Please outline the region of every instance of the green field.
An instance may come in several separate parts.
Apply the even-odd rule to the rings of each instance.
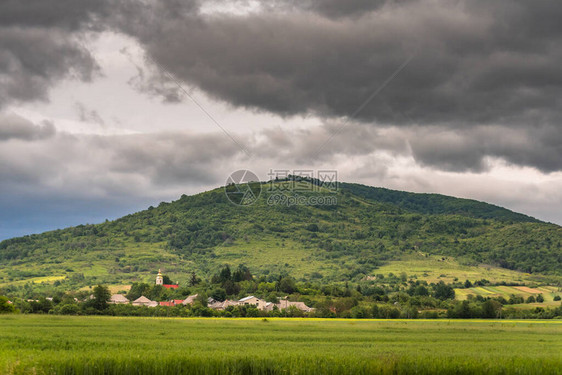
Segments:
[[[496,374],[515,373],[524,374],[539,373],[562,374],[562,321],[444,321],[272,319],[178,319],[36,316],[0,316],[0,372],[8,374],[278,374],[339,374],[402,373],[433,374],[438,373],[461,374],[487,373]]]
[[[482,279],[486,279],[493,283],[506,282],[515,282],[527,284],[537,282],[541,280],[540,275],[533,275],[525,273],[487,265],[461,265],[454,257],[448,256],[442,256],[419,253],[403,256],[400,260],[391,261],[375,270],[373,274],[385,274],[392,273],[398,275],[404,271],[410,277],[431,282],[436,282],[443,281],[447,283],[451,283],[457,280],[463,281],[468,280],[474,281]]]
[[[544,303],[532,303],[523,306],[534,307],[558,306],[561,302],[553,300],[555,296],[562,296],[562,291],[560,287],[552,286],[544,286],[533,288],[506,286],[482,286],[463,289],[455,289],[456,298],[460,300],[464,300],[468,298],[468,295],[488,297],[504,297],[505,299],[509,299],[511,295],[517,295],[526,299],[531,296],[543,295]]]

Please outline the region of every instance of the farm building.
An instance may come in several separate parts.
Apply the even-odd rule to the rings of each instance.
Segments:
[[[183,305],[192,304],[198,296],[198,294],[194,294],[196,295],[191,295],[189,296],[184,300],[182,302]]]
[[[184,301],[185,300],[179,299],[172,299],[174,300],[167,301],[163,301],[159,302],[159,305],[162,306],[175,306],[182,305]]]
[[[236,306],[240,304],[240,302],[238,301],[227,300],[229,299],[226,300],[222,302],[218,301],[214,301],[213,303],[208,305],[208,307],[217,310],[225,310],[227,307],[232,306]]]
[[[287,309],[293,306],[300,310],[304,312],[310,312],[314,310],[314,309],[309,307],[303,302],[295,302],[289,301],[286,298],[284,299],[279,300],[279,303],[274,305],[275,307],[276,305],[279,310]],[[267,310],[270,311],[274,308],[271,306],[271,310]]]
[[[131,303],[135,306],[144,306],[153,307],[158,306],[158,302],[149,300],[149,299],[143,296],[140,297]]]
[[[260,310],[265,310],[268,303],[267,301],[261,299],[254,296],[250,296],[243,298],[238,301],[240,305],[252,305],[254,306]]]
[[[315,309],[308,307],[305,303],[301,302],[293,302],[283,299],[277,304],[272,303],[259,298],[254,296],[249,296],[236,301],[230,300],[226,300],[222,302],[210,299],[207,307],[217,310],[224,310],[231,306],[235,306],[244,305],[253,306],[260,310],[268,311],[272,311],[276,307],[280,310],[289,308],[292,306],[304,312],[310,312]]]
[[[129,301],[124,295],[120,294],[115,294],[113,295],[112,295],[109,301],[110,304],[128,304],[129,302]]]

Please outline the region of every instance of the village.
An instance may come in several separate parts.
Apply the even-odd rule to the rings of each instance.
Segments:
[[[248,296],[237,300],[230,300],[218,301],[210,297],[207,300],[207,307],[218,311],[225,310],[229,307],[240,306],[250,306],[262,311],[270,312],[276,309],[281,310],[295,308],[305,313],[314,312],[314,308],[308,307],[304,302],[290,301],[286,298],[280,299],[277,303],[269,302],[254,296]],[[197,294],[187,296],[185,299],[174,299],[167,301],[153,301],[143,295],[132,301],[128,299],[122,294],[113,294],[108,302],[111,304],[130,304],[134,306],[144,306],[149,307],[166,306],[170,307],[183,305],[184,306],[193,304],[199,295]],[[156,279],[155,284],[160,285],[167,289],[176,289],[180,286],[176,284],[164,284],[164,279],[159,269]]]

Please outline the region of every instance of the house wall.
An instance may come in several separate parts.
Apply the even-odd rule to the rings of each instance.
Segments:
[[[255,297],[240,303],[247,305],[251,305],[256,306],[259,310],[263,310],[266,308],[267,302],[263,300],[256,297]]]

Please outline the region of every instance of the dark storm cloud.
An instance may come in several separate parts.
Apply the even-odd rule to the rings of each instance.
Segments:
[[[71,76],[84,80],[90,80],[97,67],[96,63],[88,51],[67,34],[58,30],[48,30],[33,28],[10,27],[4,28],[0,26],[0,83],[0,108],[7,103],[18,101],[28,101],[40,99],[46,99],[50,87],[64,77]]]
[[[164,68],[183,81],[197,86],[213,96],[234,105],[286,116],[311,114],[333,120],[348,117],[403,63],[413,55],[413,61],[356,115],[358,121],[379,126],[435,126],[467,132],[458,150],[442,143],[433,145],[445,155],[459,156],[443,162],[418,146],[417,154],[422,161],[441,168],[483,170],[481,152],[488,156],[501,155],[511,162],[534,166],[546,171],[562,169],[562,159],[551,160],[538,155],[540,148],[552,150],[551,155],[557,155],[558,150],[543,133],[560,131],[562,98],[562,3],[541,0],[534,2],[494,0],[488,1],[360,1],[344,2],[311,0],[302,2],[282,1],[266,2],[265,11],[250,12],[244,15],[198,13],[196,1],[178,9],[177,3],[162,1],[142,9],[137,18],[144,21],[124,24],[121,29],[137,38],[145,46],[147,54]],[[500,143],[483,146],[471,139],[470,131],[482,126],[526,129],[527,143],[507,149]]]
[[[387,3],[391,3],[391,0],[349,0],[345,1],[337,0],[304,0],[300,1],[296,0],[267,0],[263,2],[270,8],[280,10],[302,10],[316,12],[326,16],[336,18],[350,16],[359,16],[371,11],[378,9]]]
[[[462,129],[453,129],[441,126],[429,126],[373,127],[356,122],[341,127],[336,123],[331,123],[309,130],[301,130],[265,129],[251,145],[252,153],[261,157],[271,157],[272,149],[277,159],[304,165],[314,165],[319,162],[336,161],[339,156],[352,157],[369,155],[379,151],[395,157],[412,157],[418,164],[447,171],[472,172],[480,172],[488,170],[495,165],[493,158],[503,159],[509,164],[534,166],[546,172],[554,172],[560,169],[560,160],[562,160],[562,134],[556,126],[546,126],[531,128],[499,126],[478,126]],[[329,141],[329,147],[321,147]]]
[[[479,4],[417,1],[382,7],[357,19],[332,19],[308,12],[250,14],[246,16],[196,16],[189,12],[166,19],[156,16],[136,31],[152,57],[175,75],[232,104],[288,115],[311,113],[332,117],[349,115],[410,56],[415,55],[415,59],[384,91],[385,104],[375,100],[357,115],[365,122],[439,124],[459,125],[506,122],[526,125],[530,121],[553,122],[560,118],[557,110],[562,84],[562,52],[561,33],[556,31],[552,22],[562,16],[562,5],[544,6],[521,2],[505,3],[494,1]],[[550,26],[538,27],[543,23]]]
[[[421,164],[452,171],[463,171],[468,170],[478,172],[488,169],[486,157],[494,157],[501,158],[512,164],[534,166],[546,172],[553,172],[561,169],[562,151],[562,132],[555,126],[543,126],[535,128],[510,128],[503,126],[483,126],[465,130],[455,130],[433,127],[409,132],[408,138],[414,158]]]
[[[88,81],[98,66],[89,52],[78,40],[79,34],[85,31],[102,30],[105,26],[101,21],[109,9],[109,2],[104,0],[99,1],[81,0],[31,0],[27,1],[11,0],[2,0],[0,6],[0,108],[11,102],[42,100],[47,99],[49,87],[68,76]]]
[[[0,23],[3,27],[10,26],[26,26],[42,28],[63,28],[69,30],[75,30],[84,27],[98,28],[100,18],[108,15],[112,6],[109,0],[27,0],[23,1],[19,0],[3,0],[0,4]]]
[[[355,116],[355,120],[367,126],[403,128],[397,140],[369,144],[351,134],[334,136],[325,149],[300,151],[295,154],[303,161],[332,153],[352,154],[382,147],[398,154],[404,154],[404,141],[408,140],[412,153],[419,163],[447,170],[485,170],[487,156],[504,158],[510,163],[533,166],[548,172],[562,169],[559,138],[562,120],[559,110],[562,106],[562,3],[549,1],[467,0],[451,1],[409,0],[350,0],[268,0],[259,3],[261,8],[242,15],[208,10],[216,7],[233,5],[226,1],[166,0],[139,1],[35,0],[25,2],[6,0],[0,4],[0,106],[12,102],[46,99],[50,86],[71,75],[89,81],[96,70],[96,62],[88,50],[80,44],[78,37],[85,32],[113,29],[135,37],[145,49],[150,67],[153,61],[189,86],[195,85],[210,95],[234,106],[286,116],[316,115],[330,123],[344,121],[412,55],[414,59]],[[130,83],[140,90],[176,103],[184,98],[164,71],[138,69],[139,74]],[[309,142],[322,149],[322,143],[316,139]],[[359,138],[364,130],[357,130],[355,136]],[[293,144],[305,143],[292,138]],[[235,4],[253,3],[241,0]]]

